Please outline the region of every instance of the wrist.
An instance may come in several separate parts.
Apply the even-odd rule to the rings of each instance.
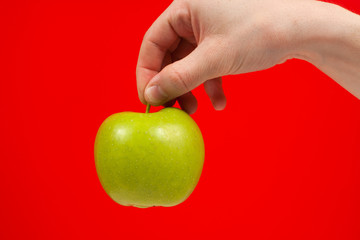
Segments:
[[[342,59],[341,55],[345,55],[347,51],[353,51],[356,49],[351,49],[354,39],[360,40],[360,35],[359,31],[360,27],[360,18],[359,16],[336,5],[328,3],[316,1],[312,1],[308,2],[304,2],[303,6],[295,17],[295,23],[296,25],[294,35],[294,46],[293,57],[308,61],[319,68],[323,68],[332,63],[336,62],[336,59]]]

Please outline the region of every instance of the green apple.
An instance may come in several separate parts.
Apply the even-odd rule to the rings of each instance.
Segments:
[[[155,113],[144,113],[124,112],[111,115],[103,122],[98,131],[95,142],[95,163],[98,176],[103,187],[109,196],[116,202],[125,206],[133,206],[142,208],[154,206],[174,206],[184,201],[192,193],[198,182],[202,171],[204,160],[204,144],[201,132],[194,120],[185,112],[177,108],[165,108]]]

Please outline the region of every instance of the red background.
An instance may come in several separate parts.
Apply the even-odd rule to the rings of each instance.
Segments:
[[[229,105],[221,112],[214,111],[202,87],[194,91],[199,101],[198,111],[193,116],[203,133],[206,149],[205,165],[200,182],[188,200],[176,207],[141,209],[117,205],[104,192],[97,177],[93,156],[93,146],[97,129],[105,118],[114,113],[124,111],[144,111],[145,107],[138,100],[135,79],[135,68],[142,37],[146,30],[171,1],[0,1],[0,115],[0,239],[71,239],[75,238],[124,239],[195,239],[212,237],[222,239],[360,239],[360,101],[308,63],[294,60],[266,71],[223,78]],[[360,3],[356,0],[333,1],[360,14]]]

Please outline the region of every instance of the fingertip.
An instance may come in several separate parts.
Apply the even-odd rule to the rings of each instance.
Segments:
[[[145,96],[145,90],[147,85],[149,85],[150,80],[154,78],[157,74],[157,73],[158,72],[147,69],[139,67],[137,67],[136,76],[137,91],[139,99],[143,104],[147,104],[148,101],[147,100]]]
[[[190,115],[195,113],[197,109],[198,105],[198,103],[196,97],[190,92],[187,93],[179,97],[178,100],[180,107],[186,112]]]
[[[151,79],[145,88],[144,95],[145,101],[149,103],[154,106],[159,106],[163,104],[168,101],[168,96],[161,86],[160,85],[160,78],[159,74],[157,74]]]
[[[147,103],[143,95],[139,89],[137,90],[138,94],[138,97],[141,103],[146,105]]]
[[[198,106],[198,104],[196,100],[195,103],[190,107],[186,109],[186,112],[190,115],[194,114],[197,110]]]
[[[167,94],[163,91],[160,85],[154,85],[147,87],[145,90],[145,100],[149,103],[154,106],[158,106],[163,104],[168,98]]]
[[[221,77],[213,79],[212,79],[205,82],[204,85],[205,90],[210,99],[211,102],[215,110],[220,111],[224,109],[226,105],[227,100],[222,87],[222,82]]]
[[[165,107],[171,107],[176,103],[176,99],[172,99],[174,100],[171,100],[167,102],[164,104],[162,105]]]
[[[213,106],[216,111],[221,111],[225,109],[227,101],[225,95],[224,97],[216,99],[213,103],[212,101]]]

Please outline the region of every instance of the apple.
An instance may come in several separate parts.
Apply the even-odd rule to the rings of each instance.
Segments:
[[[201,132],[194,120],[185,112],[177,108],[166,108],[154,113],[149,113],[149,105],[145,113],[124,112],[113,114],[104,121],[100,127],[96,136],[94,149],[96,170],[100,181],[107,194],[116,202],[122,205],[143,208],[155,206],[163,206],[167,207],[179,204],[188,198],[196,186],[202,171],[204,160],[204,144]]]

